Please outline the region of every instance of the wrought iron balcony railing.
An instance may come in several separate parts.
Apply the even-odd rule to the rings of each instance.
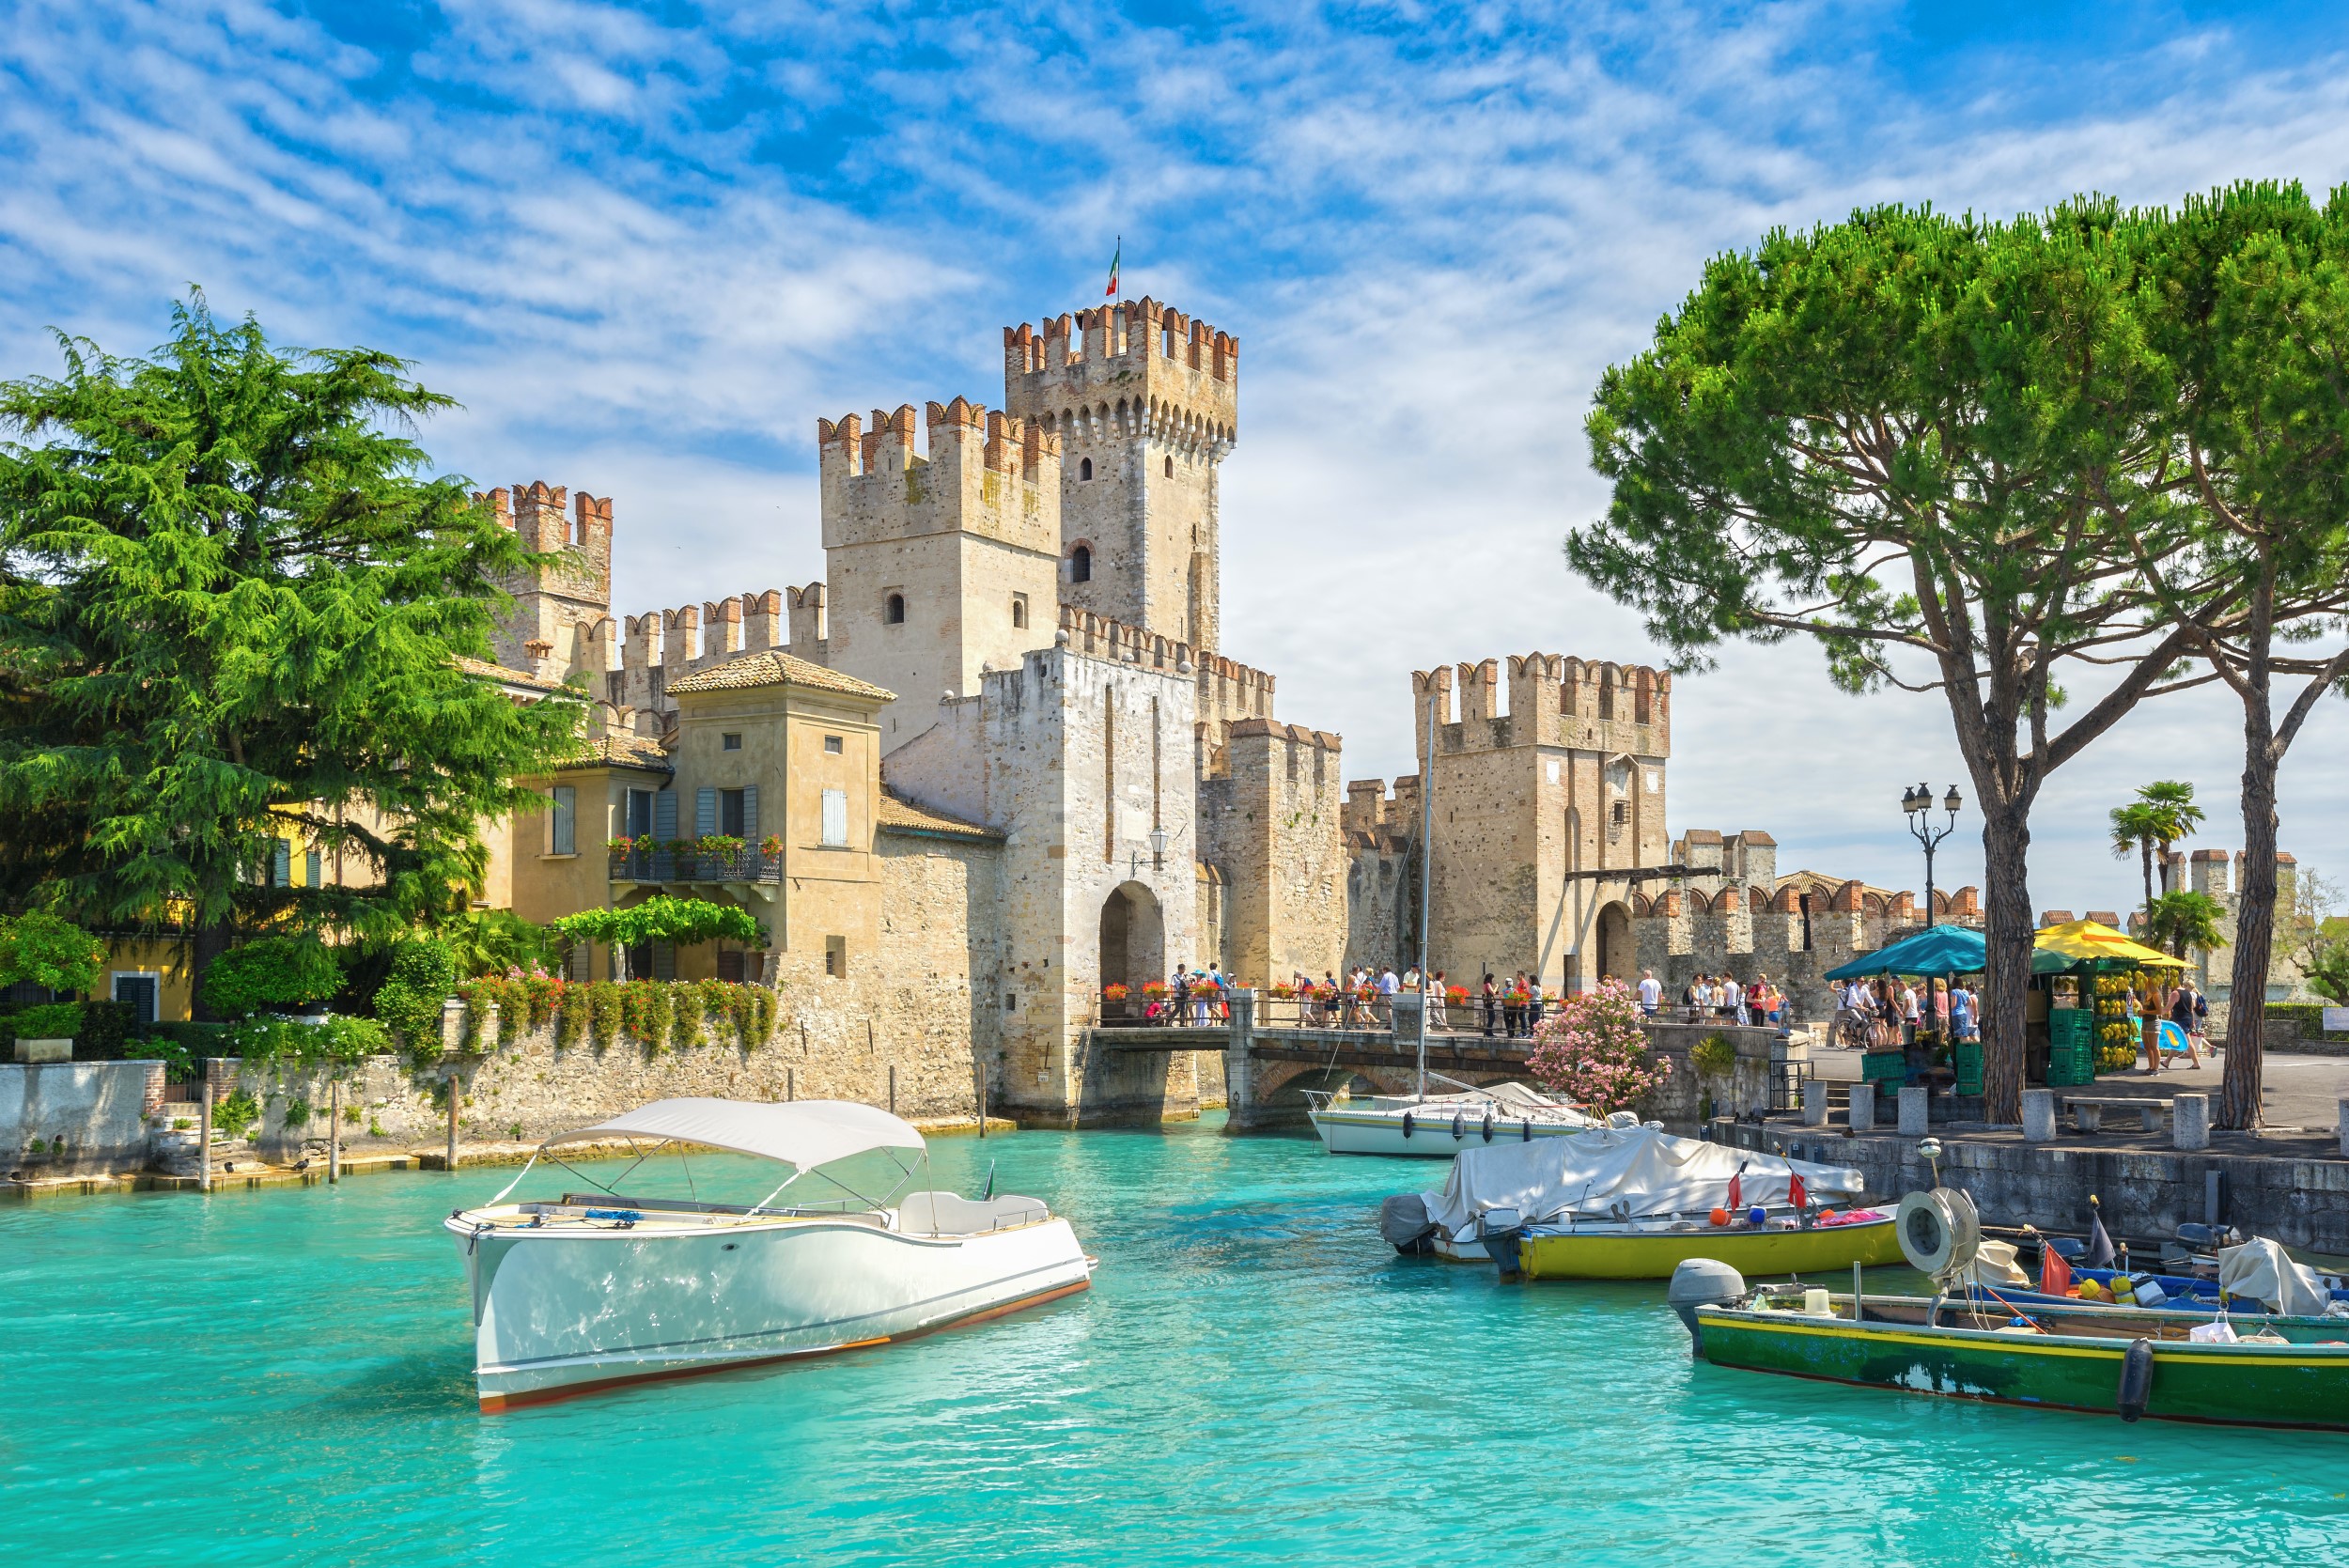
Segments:
[[[653,883],[780,883],[782,879],[781,855],[766,855],[755,848],[745,848],[738,851],[712,853],[696,851],[638,850],[610,853],[610,880]]]

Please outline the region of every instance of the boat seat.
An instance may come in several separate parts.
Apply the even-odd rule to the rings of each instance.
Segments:
[[[1010,1194],[988,1200],[971,1200],[950,1192],[924,1191],[909,1194],[899,1206],[899,1229],[912,1234],[952,1235],[979,1234],[1043,1221],[1050,1217],[1047,1205],[1038,1200]]]

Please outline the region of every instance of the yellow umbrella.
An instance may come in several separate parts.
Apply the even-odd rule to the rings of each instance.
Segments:
[[[2035,947],[2076,961],[2101,960],[2129,963],[2139,968],[2185,968],[2183,961],[2135,941],[2114,928],[2092,921],[2080,920],[2057,924],[2035,933]]]

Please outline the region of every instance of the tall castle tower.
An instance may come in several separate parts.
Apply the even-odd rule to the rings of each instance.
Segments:
[[[556,682],[582,669],[599,678],[610,663],[613,502],[580,490],[575,497],[575,519],[565,516],[567,488],[535,482],[474,493],[474,501],[490,505],[499,524],[516,532],[525,551],[558,557],[553,563],[500,583],[515,599],[513,612],[502,619],[493,638],[493,651],[500,664]]]
[[[1005,410],[1061,439],[1061,597],[1063,601],[1211,653],[1219,639],[1219,466],[1237,438],[1237,340],[1146,297],[1005,330]]]

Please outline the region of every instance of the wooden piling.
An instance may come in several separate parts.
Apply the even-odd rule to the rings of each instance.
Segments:
[[[796,1069],[786,1068],[786,1102],[796,1101]]]
[[[889,1068],[888,1084],[888,1107],[893,1115],[896,1113],[897,1104],[897,1069],[895,1064],[892,1063]]]
[[[983,1062],[974,1057],[974,1098],[979,1136],[983,1139],[987,1134],[986,1072]]]
[[[460,1084],[453,1069],[446,1079],[448,1094],[445,1155],[445,1170],[452,1172],[459,1167],[459,1125]]]
[[[328,1179],[330,1186],[339,1182],[340,1155],[339,1129],[341,1122],[341,1084],[337,1078],[330,1082],[330,1093],[328,1155]]]
[[[214,1106],[214,1090],[211,1080],[210,1061],[202,1063],[203,1076],[199,1126],[199,1159],[198,1190],[209,1193],[211,1184],[211,1165],[210,1143]]]

